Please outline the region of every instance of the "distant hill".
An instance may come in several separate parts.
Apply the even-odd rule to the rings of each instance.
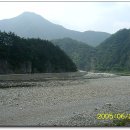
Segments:
[[[60,39],[54,40],[52,42],[57,45],[66,52],[67,55],[70,56],[70,57],[77,66],[78,68],[82,70],[95,71],[115,71],[120,72],[124,71],[126,72],[130,72],[130,29],[121,29],[103,42],[98,46],[96,47],[92,47],[84,43],[73,40],[69,38]]]
[[[97,55],[95,54],[96,52],[95,48],[92,47],[82,42],[79,42],[75,40],[69,38],[65,38],[63,39],[59,39],[51,41],[54,43],[54,44],[59,46],[73,61],[76,65],[77,65],[78,69],[85,70],[93,70],[96,68],[94,68],[96,60],[95,56]]]
[[[45,19],[39,15],[38,15],[34,13],[29,12],[25,12],[20,15],[16,17],[10,19],[0,20],[0,30],[3,31],[9,32],[9,31],[13,32],[22,37],[28,38],[38,38],[51,40],[54,39],[59,39],[67,37],[69,37],[76,40],[84,42],[92,46],[96,46],[100,44],[102,42],[111,35],[109,33],[101,32],[90,31],[80,32],[67,29],[62,26],[52,23],[49,21]]]
[[[13,33],[10,33],[0,32],[0,73],[37,73],[52,72],[50,73],[57,72],[72,72],[77,71],[77,69],[75,65],[72,61],[58,46],[54,46],[50,41],[38,39],[33,39],[35,38],[29,39],[21,38]]]
[[[79,69],[83,70],[112,71],[130,71],[130,29],[122,29],[115,33],[111,35],[107,33],[90,31],[80,32],[67,29],[59,25],[54,24],[45,19],[39,15],[34,13],[26,12],[12,19],[0,20],[0,30],[10,32],[15,32],[18,36],[11,33],[4,33],[0,32],[0,73],[7,71],[20,72],[59,72],[76,71],[76,65]],[[47,39],[52,40],[53,44],[50,42],[46,40],[40,40],[43,39]],[[19,36],[24,37],[26,38],[20,38]],[[20,66],[17,68],[18,64]],[[55,44],[56,46],[52,45]],[[72,63],[71,58],[73,61]]]
[[[105,70],[110,71],[130,71],[130,29],[122,29],[120,30],[107,39],[97,47],[98,53],[98,61],[97,68],[98,70],[107,71]]]

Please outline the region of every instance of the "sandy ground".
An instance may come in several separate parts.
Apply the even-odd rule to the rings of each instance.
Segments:
[[[0,81],[0,126],[99,126],[106,122],[111,124],[111,120],[97,120],[96,116],[99,113],[111,113],[109,112],[117,113],[121,113],[125,112],[130,113],[130,76],[116,76],[108,74],[96,74],[90,73],[81,78],[68,80],[56,80],[38,81],[32,82],[28,81],[24,82],[16,81]]]

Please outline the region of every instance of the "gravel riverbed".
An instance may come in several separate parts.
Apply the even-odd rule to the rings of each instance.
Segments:
[[[97,113],[121,113],[125,112],[130,113],[130,76],[116,76],[113,74],[89,73],[80,78],[74,79],[69,80],[69,79],[64,80],[58,79],[54,80],[36,81],[0,81],[0,126],[101,126],[105,123],[111,123],[113,120],[97,120]]]

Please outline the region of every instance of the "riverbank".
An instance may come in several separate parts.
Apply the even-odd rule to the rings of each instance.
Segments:
[[[82,78],[70,80],[69,79],[65,80],[55,79],[57,80],[35,81],[36,82],[30,81],[1,81],[0,84],[4,86],[0,90],[0,126],[102,126],[106,123],[110,124],[113,120],[98,120],[96,116],[99,113],[104,113],[102,112],[109,113],[111,112],[116,113],[121,113],[126,112],[130,113],[130,80],[130,76],[119,76],[105,77],[101,77],[100,73],[100,77],[94,78],[93,77],[89,78]],[[91,74],[85,76],[93,75]],[[12,87],[5,87],[10,86]]]

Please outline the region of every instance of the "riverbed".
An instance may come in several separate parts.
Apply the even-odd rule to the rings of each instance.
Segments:
[[[97,120],[97,113],[111,113],[109,112],[117,113],[121,113],[125,112],[130,113],[130,76],[116,76],[112,74],[101,74],[89,73],[79,78],[63,79],[53,79],[37,81],[0,81],[0,126],[97,126],[101,126],[105,123],[111,123],[111,120]]]

